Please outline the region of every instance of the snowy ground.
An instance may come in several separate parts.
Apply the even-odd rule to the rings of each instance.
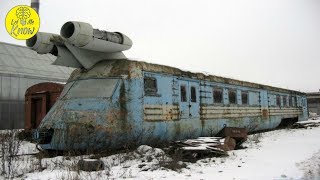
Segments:
[[[308,129],[286,129],[273,131],[249,136],[248,141],[244,144],[247,148],[239,150],[229,151],[229,156],[220,158],[208,158],[199,160],[195,163],[179,162],[175,163],[186,167],[179,170],[172,170],[167,168],[166,163],[171,161],[172,159],[166,156],[161,149],[153,148],[146,146],[140,146],[135,152],[117,154],[101,158],[104,163],[105,170],[101,171],[88,173],[83,171],[77,171],[77,161],[82,158],[86,158],[88,156],[66,157],[59,156],[52,158],[37,158],[33,156],[23,156],[16,160],[16,170],[18,175],[21,175],[16,179],[114,179],[125,178],[148,179],[161,179],[165,178],[172,179],[262,179],[320,179],[320,127],[308,127]],[[35,146],[27,142],[23,142],[22,147],[19,153],[28,153],[35,152]],[[44,170],[40,170],[40,163]]]

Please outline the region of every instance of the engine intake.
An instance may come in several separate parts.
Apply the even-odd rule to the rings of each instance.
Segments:
[[[26,45],[40,54],[44,54],[51,53],[55,55],[56,53],[56,48],[53,42],[50,41],[53,36],[57,36],[59,35],[49,33],[39,32],[36,35],[31,38],[27,40],[26,41]]]

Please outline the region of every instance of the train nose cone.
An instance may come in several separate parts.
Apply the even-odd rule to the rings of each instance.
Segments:
[[[74,100],[68,100],[66,101],[60,100],[54,108],[46,116],[42,122],[38,131],[34,134],[42,149],[69,150],[85,150],[107,148],[117,139],[116,133],[120,132],[120,130],[116,128],[118,123],[120,122],[121,116],[120,110],[108,100],[104,99],[103,100],[93,99],[78,99]],[[52,131],[48,133],[50,129]]]

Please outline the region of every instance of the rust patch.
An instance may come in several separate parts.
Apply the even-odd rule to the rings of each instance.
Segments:
[[[268,114],[268,109],[263,109],[262,112],[262,117],[265,117],[263,118],[268,117],[269,113]]]
[[[225,151],[227,151],[234,150],[236,146],[236,141],[235,139],[228,136],[226,138],[225,136],[224,143],[224,144],[219,145],[216,147],[223,149]]]
[[[116,121],[120,120],[123,115],[122,116],[123,111],[122,113],[119,109],[109,109],[107,113],[106,118],[107,122],[108,122],[112,124]]]
[[[180,115],[179,106],[175,105],[145,105],[144,108],[144,120],[147,121],[168,121],[179,120]]]
[[[227,118],[231,118],[235,119],[245,117],[256,117],[261,116],[261,108],[259,107],[240,107],[232,106],[228,107],[208,106],[202,106],[201,105],[200,110],[201,119],[208,119]]]
[[[224,137],[229,137],[237,139],[235,140],[240,139],[245,140],[247,139],[247,135],[248,131],[246,128],[228,127],[224,127],[218,134],[219,136]]]

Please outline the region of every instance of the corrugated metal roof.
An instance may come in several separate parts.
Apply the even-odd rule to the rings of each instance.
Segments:
[[[26,47],[18,45],[11,44],[0,42],[0,73],[5,74],[23,75],[39,77],[56,79],[67,80],[71,73],[75,69],[66,67],[59,66],[53,65],[50,64],[57,58],[50,54],[46,54],[42,55],[38,54],[34,51]]]

